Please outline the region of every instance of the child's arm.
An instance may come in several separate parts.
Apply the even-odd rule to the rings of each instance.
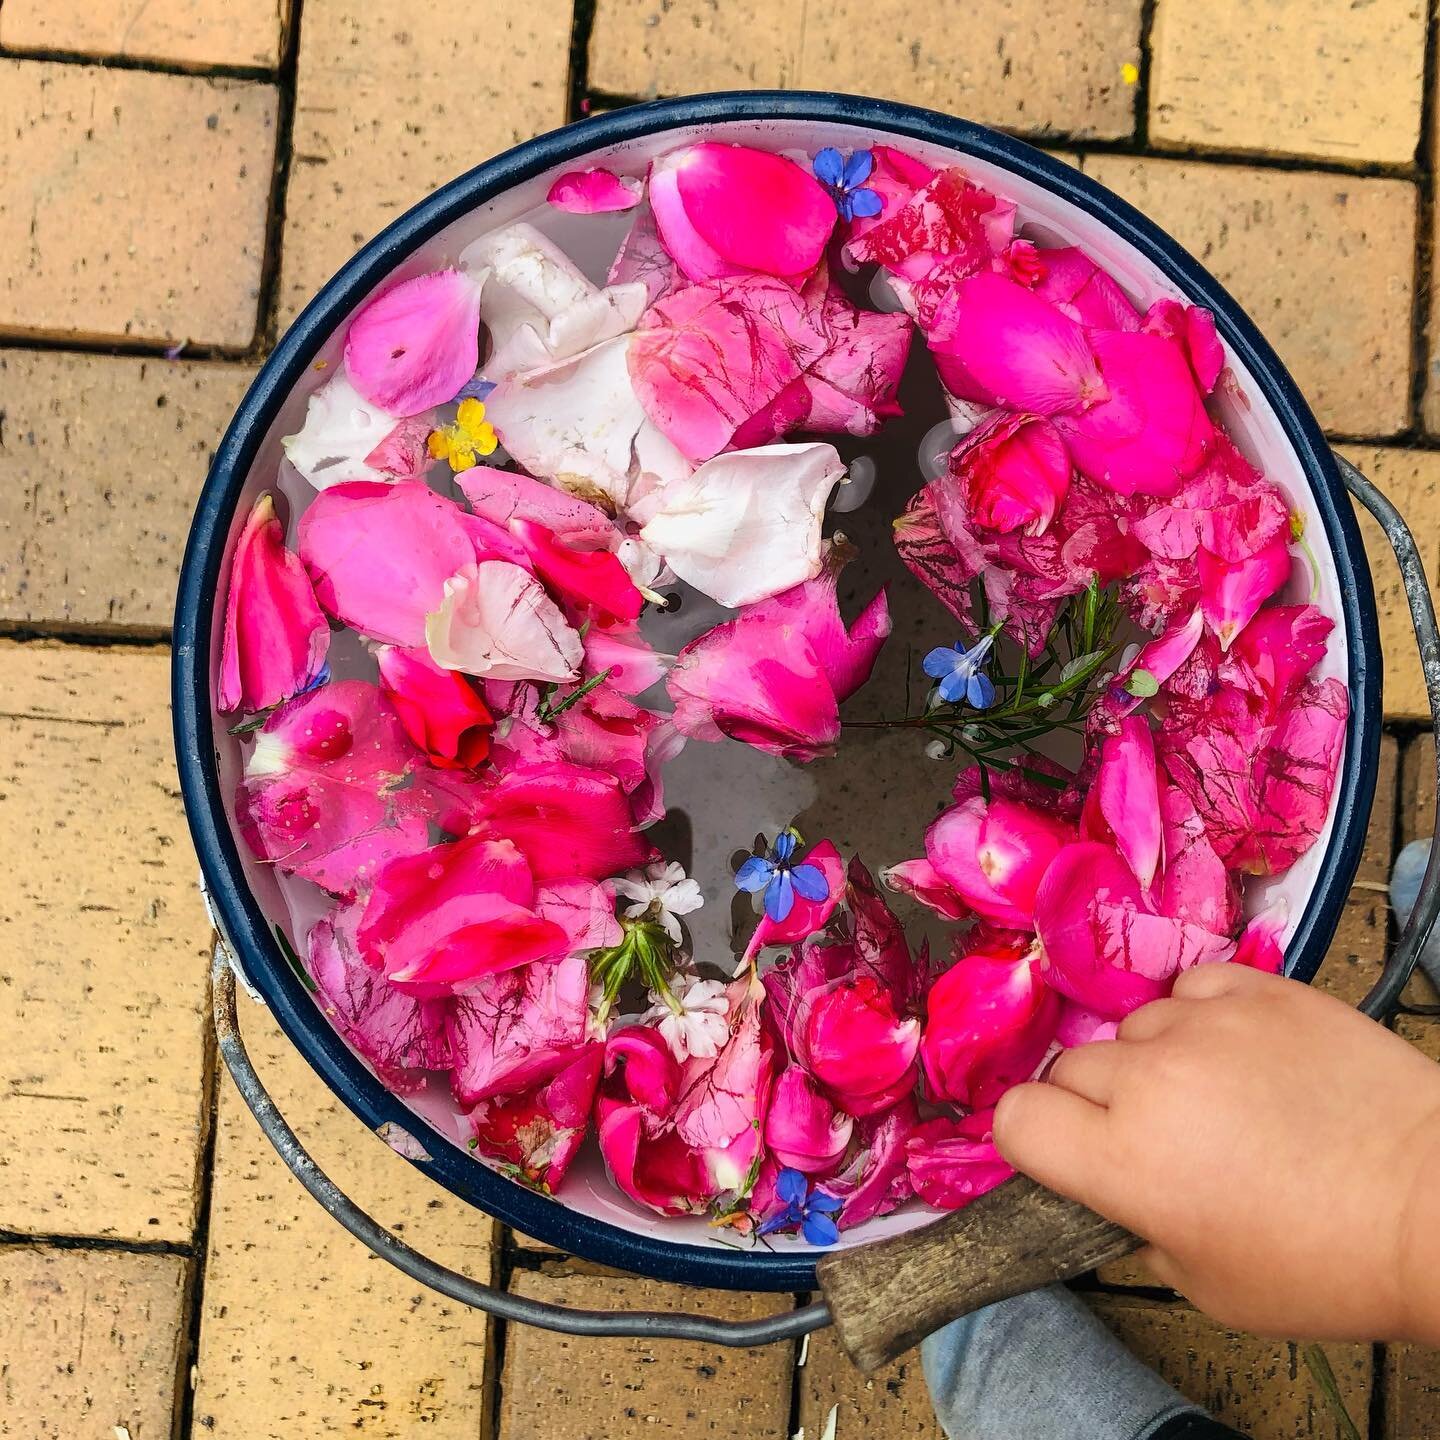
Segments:
[[[1152,1244],[1145,1257],[1155,1275],[1221,1321],[1248,1330],[1291,1337],[1405,1339],[1440,1345],[1440,1068],[1374,1022],[1311,988],[1235,966],[1207,964],[1180,977],[1173,997],[1145,1007],[1123,1021],[1118,1038],[1067,1052],[1055,1063],[1051,1083],[1021,1085],[1004,1096],[996,1113],[995,1142],[1017,1168],[1137,1232]]]

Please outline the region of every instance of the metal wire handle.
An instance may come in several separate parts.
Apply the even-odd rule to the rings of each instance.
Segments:
[[[1346,489],[1379,523],[1394,552],[1413,622],[1436,744],[1437,797],[1440,793],[1440,633],[1424,568],[1410,530],[1392,503],[1363,473],[1337,452],[1333,453]],[[1373,1018],[1383,1018],[1395,1008],[1440,915],[1440,846],[1433,845],[1411,915],[1395,945],[1379,980],[1360,1004],[1360,1010]]]
[[[832,1323],[828,1305],[820,1301],[773,1317],[744,1321],[644,1311],[612,1312],[566,1307],[518,1296],[464,1275],[423,1255],[395,1236],[346,1195],[316,1164],[276,1106],[252,1064],[240,1032],[236,1001],[236,978],[222,944],[217,944],[212,966],[212,1010],[219,1050],[239,1093],[285,1165],[312,1197],[362,1244],[413,1279],[462,1304],[502,1318],[568,1334],[589,1336],[685,1339],[738,1348],[794,1339]]]
[[[567,1307],[524,1298],[465,1276],[419,1253],[384,1227],[346,1195],[314,1162],[267,1092],[248,1055],[238,1024],[235,968],[222,941],[216,945],[212,969],[213,1016],[219,1050],[240,1095],[288,1169],[319,1204],[365,1246],[415,1280],[460,1303],[498,1317],[564,1333],[591,1336],[694,1340],[729,1347],[747,1347],[796,1338],[832,1324],[831,1307],[822,1300],[776,1316],[750,1321],[638,1311],[607,1312]],[[1396,555],[1416,633],[1437,742],[1437,791],[1440,795],[1440,632],[1420,557],[1409,529],[1388,499],[1354,466],[1337,454],[1336,459],[1347,490],[1379,521]],[[1414,908],[1378,982],[1361,1003],[1360,1010],[1377,1018],[1393,1009],[1440,914],[1440,848],[1433,848]]]

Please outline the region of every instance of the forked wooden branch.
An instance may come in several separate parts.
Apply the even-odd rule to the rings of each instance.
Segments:
[[[818,1275],[841,1341],[853,1362],[867,1375],[878,1369],[951,1320],[996,1301],[1079,1275],[1135,1251],[1143,1242],[1128,1231],[1023,1176],[1016,1176],[969,1206],[927,1226],[893,1238],[834,1253],[819,1262]]]

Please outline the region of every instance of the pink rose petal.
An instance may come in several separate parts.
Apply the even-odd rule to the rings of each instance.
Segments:
[[[566,172],[554,181],[547,193],[547,203],[565,212],[584,215],[627,210],[639,204],[644,190],[637,180],[618,177],[610,171],[597,167],[587,170]]]

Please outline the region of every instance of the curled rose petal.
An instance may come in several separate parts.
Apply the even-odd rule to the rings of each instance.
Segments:
[[[344,351],[346,373],[357,391],[372,404],[399,417],[413,416],[454,398],[478,367],[481,283],[462,270],[446,269],[400,282],[366,303],[350,323]]]
[[[1283,897],[1279,897],[1249,921],[1238,940],[1232,963],[1278,975],[1284,973],[1285,957],[1280,941],[1288,919],[1288,906]]]
[[[819,574],[822,563],[821,528],[827,497],[846,470],[834,448],[825,444],[776,445],[719,455],[685,478],[671,482],[661,494],[660,505],[641,530],[641,538],[664,557],[676,574],[726,607],[735,608],[774,596]]]
[[[945,1211],[962,1208],[1010,1178],[1015,1170],[1001,1158],[992,1138],[993,1110],[982,1110],[958,1120],[939,1118],[915,1126],[906,1144],[906,1166],[916,1194],[928,1204]]]
[[[1045,533],[1068,492],[1072,468],[1064,440],[1049,420],[1034,416],[1003,414],[978,426],[962,439],[949,458],[949,474],[964,492],[972,523],[1003,534],[1022,529],[1031,536]]]
[[[1197,565],[1200,587],[1200,608],[1207,624],[1219,640],[1222,650],[1228,650],[1236,637],[1252,619],[1266,599],[1284,586],[1290,576],[1291,562],[1287,535],[1280,535],[1249,557],[1233,563],[1218,559],[1205,549],[1199,552]]]
[[[1204,615],[1197,606],[1187,617],[1172,624],[1161,635],[1147,643],[1118,677],[1122,690],[1127,679],[1138,671],[1144,671],[1160,686],[1164,685],[1190,656],[1199,642],[1204,628]],[[1141,697],[1131,694],[1125,701],[1125,710],[1130,711],[1141,703]]]
[[[819,261],[836,222],[835,208],[828,193],[807,171],[783,156],[745,146],[702,142],[656,160],[650,174],[650,199],[662,240],[685,274],[694,282],[751,272],[796,280],[809,273]],[[756,215],[766,216],[766,224],[755,224]]]
[[[554,683],[576,679],[585,652],[579,636],[536,578],[515,565],[498,559],[464,565],[444,583],[439,607],[426,618],[425,633],[430,655],[439,666],[501,680],[531,679]]]
[[[618,177],[611,171],[598,167],[585,170],[566,172],[554,181],[547,193],[547,204],[572,214],[592,214],[627,210],[637,205],[642,197],[643,188],[638,180]]]
[[[281,438],[286,457],[318,491],[348,481],[379,481],[416,478],[431,464],[425,445],[429,424],[402,419],[366,401],[342,371],[309,396],[304,424],[297,433]]]
[[[964,919],[971,913],[969,908],[928,859],[920,858],[899,863],[880,872],[884,883],[897,892],[908,895],[945,919],[954,920]]]
[[[1118,732],[1103,743],[1094,792],[1101,812],[1121,852],[1144,890],[1151,888],[1163,851],[1156,757],[1148,721],[1133,716],[1121,721]]]
[[[1139,328],[1140,316],[1113,278],[1081,249],[1074,246],[1042,250],[1039,254],[1040,276],[1034,287],[1036,293],[1084,326],[1107,330],[1134,330]]]
[[[766,1120],[765,1147],[780,1165],[811,1175],[823,1174],[834,1167],[846,1152],[855,1122],[824,1096],[801,1067],[792,1064],[779,1077],[773,1090]]]
[[[914,1086],[921,1025],[917,1017],[899,1018],[889,993],[869,975],[842,981],[815,998],[810,1007],[805,1037],[808,1069],[847,1113],[858,1116],[869,1115],[890,1107]]]
[[[643,607],[643,598],[616,555],[607,549],[580,549],[561,542],[547,527],[533,521],[516,519],[510,527],[525,548],[535,574],[574,611],[602,624],[637,621]]]
[[[221,711],[270,709],[307,688],[322,671],[331,635],[302,562],[285,547],[283,527],[275,513],[272,496],[267,491],[256,501],[236,543],[229,574],[216,702]]]
[[[425,650],[383,646],[376,651],[381,689],[395,710],[413,743],[427,755],[432,764],[445,768],[476,769],[489,755],[493,717],[478,692],[464,675],[437,666]]]
[[[906,1142],[919,1122],[914,1099],[907,1094],[888,1110],[857,1119],[850,1149],[840,1170],[824,1179],[824,1191],[845,1201],[837,1223],[842,1232],[877,1216],[889,1213],[910,1198],[914,1191],[906,1166]]]

